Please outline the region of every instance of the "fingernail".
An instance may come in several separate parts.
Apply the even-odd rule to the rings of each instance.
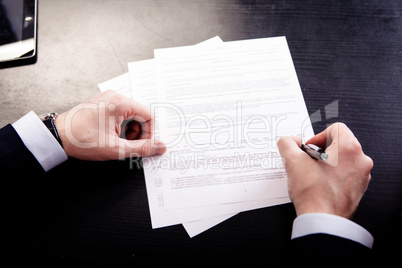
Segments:
[[[166,145],[162,142],[158,141],[156,141],[155,148],[155,153],[156,155],[160,155],[164,154],[167,150],[167,149]]]

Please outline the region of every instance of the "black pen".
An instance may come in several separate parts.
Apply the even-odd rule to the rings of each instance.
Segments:
[[[307,144],[302,144],[301,147],[301,149],[305,152],[311,157],[318,160],[322,160],[324,161],[328,159],[328,154],[323,150],[319,147],[315,145],[311,144],[305,145]]]

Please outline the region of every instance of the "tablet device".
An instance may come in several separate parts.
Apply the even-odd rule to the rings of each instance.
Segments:
[[[0,63],[3,65],[8,62],[14,62],[12,63],[20,62],[21,64],[32,63],[36,62],[37,48],[37,0],[0,0]]]

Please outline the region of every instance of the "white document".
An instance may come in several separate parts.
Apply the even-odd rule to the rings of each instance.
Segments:
[[[210,218],[200,221],[189,222],[183,223],[183,226],[190,237],[191,238],[209,229],[226,220],[236,215],[237,214],[228,214],[230,215],[225,215],[212,218]]]
[[[131,94],[134,100],[146,106],[146,107],[150,107],[152,103],[157,103],[158,101],[157,81],[155,61],[154,59],[149,59],[147,60],[137,61],[128,63],[129,74],[129,78],[131,86]]]
[[[213,210],[206,213],[187,213],[193,211],[189,210],[178,211],[172,210],[165,210],[164,206],[162,180],[161,178],[153,176],[148,176],[145,170],[145,179],[147,187],[147,191],[151,216],[152,228],[158,228],[178,224],[189,221],[188,228],[192,227],[190,237],[208,229],[220,222],[219,219],[224,220],[230,212],[224,211],[214,212]],[[134,99],[147,106],[151,107],[151,105],[164,100],[158,99],[157,76],[156,67],[154,58],[147,60],[132,62],[128,64],[132,94]],[[210,46],[214,46],[223,42],[218,36],[195,45],[200,48]],[[178,217],[177,212],[180,215],[193,215],[190,217]],[[214,217],[214,220],[202,220],[202,219]],[[155,129],[158,130],[158,121],[157,119]],[[152,158],[157,160],[159,155]],[[148,169],[145,166],[144,170]],[[155,136],[159,135],[157,132]],[[229,215],[233,216],[234,214]]]
[[[116,77],[106,81],[98,84],[98,88],[103,92],[104,92],[111,89],[116,91],[121,94],[126,96],[127,97],[132,98],[132,94],[130,84],[129,75],[130,74],[126,73],[124,74]]]
[[[151,216],[151,220],[153,228],[158,228],[178,224],[189,221],[192,222],[184,225],[191,238],[192,237],[210,228],[236,214],[227,215],[227,211],[218,211],[210,210],[206,213],[191,213],[192,217],[181,217],[177,216],[177,212],[173,210],[168,211],[164,209],[163,202],[163,194],[162,181],[157,179],[155,181],[153,176],[145,176],[148,197]],[[145,105],[150,107],[152,103],[158,103],[158,98],[156,68],[154,59],[146,60],[128,63],[129,72],[132,95],[135,100]],[[223,42],[218,36],[198,44],[198,46],[207,46]],[[189,215],[190,209],[185,211],[180,211],[179,215]],[[156,130],[159,130],[156,125]]]
[[[216,209],[209,210],[207,213],[201,214],[192,212],[191,217],[187,216],[183,219],[176,215],[176,211],[172,210],[168,211],[164,209],[163,204],[162,185],[154,187],[154,183],[151,177],[147,179],[147,191],[151,216],[151,221],[153,228],[159,228],[183,223],[183,225],[191,238],[213,227],[236,214],[228,214],[227,210],[217,212]],[[156,71],[154,67],[154,59],[150,59],[131,63],[129,63],[129,73],[124,74],[99,84],[98,85],[99,89],[103,92],[110,89],[129,97],[132,96],[137,101],[145,105],[149,105],[154,102],[157,102]],[[180,211],[180,215],[189,215],[184,211]],[[219,41],[219,38],[213,38],[214,42]],[[187,223],[184,221],[192,221]]]
[[[286,177],[276,145],[276,140],[283,135],[297,135],[307,139],[313,135],[312,129],[285,38],[281,37],[231,42],[223,44],[219,36],[194,46],[155,50],[156,59],[129,63],[129,73],[115,78],[98,85],[101,90],[113,89],[149,107],[157,118],[156,123],[162,122],[161,129],[156,125],[156,137],[168,144],[168,152],[162,156],[156,156],[143,159],[147,191],[153,229],[182,223],[190,238],[241,212],[290,202],[287,192]]]
[[[211,207],[206,207],[198,208],[191,210],[180,210],[176,212],[183,221],[182,224],[191,238],[234,216],[239,213],[227,214],[223,214],[232,211],[240,212],[283,204],[291,202],[289,198],[280,198],[276,199],[272,199],[239,203],[235,204],[220,205]],[[199,217],[203,215],[209,217],[203,220],[191,221],[187,221],[192,217]],[[220,216],[213,216],[215,215],[222,215]]]
[[[165,101],[159,116],[160,137],[168,146],[168,152],[161,157],[144,159],[146,177],[152,177],[156,180],[163,180],[163,196],[165,209],[180,209],[288,197],[286,176],[276,144],[277,139],[284,135],[293,135],[308,138],[314,135],[311,127],[304,127],[309,118],[285,37],[279,37],[222,43],[218,48],[196,50],[192,47],[185,47],[155,50],[158,75],[158,89],[159,99]]]

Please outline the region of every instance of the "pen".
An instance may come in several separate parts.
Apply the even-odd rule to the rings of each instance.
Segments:
[[[315,145],[311,144],[305,145],[307,144],[302,144],[301,149],[305,152],[311,157],[318,160],[322,160],[324,161],[328,159],[328,154],[325,152],[319,147]]]

